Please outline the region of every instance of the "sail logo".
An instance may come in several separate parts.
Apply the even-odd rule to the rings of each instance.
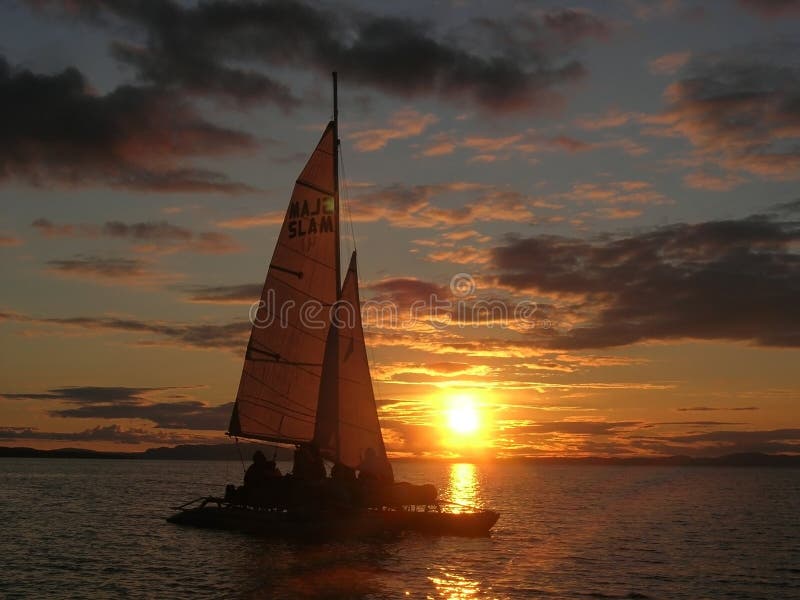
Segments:
[[[294,201],[290,202],[287,226],[289,239],[322,233],[333,233],[334,229],[333,217],[335,205],[335,200],[331,195],[310,200]]]

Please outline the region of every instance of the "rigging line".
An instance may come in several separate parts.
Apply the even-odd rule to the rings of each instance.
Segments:
[[[348,181],[346,174],[342,149],[339,147],[339,163],[341,167],[342,175],[342,179],[341,184],[344,189],[345,202],[345,206],[349,223],[353,251],[357,251],[352,215],[349,190]]]
[[[285,404],[272,401],[267,398],[242,392],[237,398],[242,398],[254,403],[263,408],[269,408],[264,404],[268,404],[277,407],[275,412],[281,412],[277,409],[282,409],[288,411],[313,419],[315,415],[314,409],[292,399],[286,394],[268,384],[263,380],[252,374],[248,374],[249,377],[277,396],[281,398],[286,402]],[[294,409],[292,405],[299,407]]]
[[[249,357],[246,359],[252,362],[257,362],[272,363],[290,366],[295,366],[300,367],[304,366],[315,367],[323,367],[322,363],[298,362],[293,362],[281,359],[271,358],[255,358]]]
[[[234,438],[236,446],[240,459],[242,465],[243,473],[246,473],[246,470],[245,465],[239,444],[238,437],[234,436]]]
[[[266,410],[279,415],[283,418],[289,418],[301,422],[313,425],[316,414],[308,414],[253,396],[247,395],[243,395],[239,398],[247,403],[243,412],[248,419],[251,419],[266,427],[268,427],[276,431],[280,431],[280,427],[276,428],[267,423],[263,423],[247,411],[247,404],[253,407]]]
[[[265,388],[281,398],[290,404],[296,405],[304,410],[311,410],[309,407],[302,403],[292,399],[289,395],[272,386],[263,379],[251,371],[247,370],[243,370],[243,376],[247,376]],[[304,414],[302,410],[292,409],[290,406],[282,404],[278,406],[286,406],[287,409]],[[239,394],[243,396],[248,396],[252,398],[260,398],[262,397],[245,394]],[[264,402],[269,400],[263,399]],[[311,413],[309,416],[314,416]]]
[[[253,420],[266,427],[268,427],[276,431],[280,431],[281,427],[275,427],[260,421],[247,411],[247,407],[251,407],[267,411],[272,414],[281,416],[284,419],[288,418],[300,422],[313,425],[316,415],[311,415],[295,410],[252,396],[243,395],[239,398],[245,403],[245,409],[243,412],[247,418]]]
[[[245,375],[283,400],[286,403],[279,403],[262,396],[258,396],[243,392],[236,397],[241,397],[252,401],[256,400],[261,403],[266,403],[309,417],[313,419],[315,415],[316,411],[314,407],[310,407],[293,399],[286,393],[282,392],[277,388],[272,386],[254,373],[245,371],[242,375]],[[262,404],[262,407],[267,408]],[[300,408],[293,408],[295,406]]]
[[[378,413],[377,409],[378,399],[384,399],[380,389],[380,380],[372,377],[371,368],[370,370],[370,379],[373,385],[373,392],[374,390],[373,399],[375,404],[376,414]],[[376,365],[374,351],[366,343],[366,338],[364,341],[364,346],[366,351],[369,355],[369,365]],[[380,421],[379,417],[379,428],[381,428]],[[382,438],[382,431],[381,436]]]
[[[311,377],[321,378],[321,372],[316,372],[305,367],[322,367],[322,363],[309,363],[293,361],[290,361],[283,358],[277,360],[273,359],[255,358],[246,354],[244,359],[253,363],[267,363],[290,367],[294,367]]]
[[[321,377],[321,372],[317,372],[305,367],[321,367],[322,363],[305,363],[297,361],[291,361],[271,351],[267,351],[268,354],[279,356],[279,360],[272,360],[254,359],[248,355],[246,350],[245,359],[254,362],[269,362],[279,365],[292,366],[312,377]],[[253,349],[260,352],[264,352],[265,351],[257,348],[255,348],[251,342],[248,346],[248,350]],[[315,340],[322,341],[314,336],[310,336]],[[290,341],[296,341],[293,335]],[[297,330],[302,334],[302,330]],[[255,342],[260,343],[257,339]]]
[[[304,363],[297,361],[291,361],[284,357],[279,357],[279,360],[268,360],[255,358],[249,355],[249,352],[252,348],[252,346],[248,346],[248,351],[245,355],[245,361],[271,363],[277,365],[289,367],[294,367],[309,376],[318,378],[321,377],[321,371],[312,370],[310,367],[319,367],[323,363]]]
[[[247,345],[245,357],[248,360],[256,362],[270,362],[292,366],[323,367],[322,363],[295,361],[287,359],[286,357],[272,351],[265,347],[267,349],[261,349],[253,345],[259,341],[257,340]],[[255,358],[249,355],[252,353],[257,353],[268,356],[266,358]]]
[[[277,428],[255,417],[249,416],[247,418],[252,421],[265,428],[272,431],[276,434],[274,437],[279,437],[281,436],[286,439],[296,439],[294,438],[289,438],[288,434],[284,434],[280,427]],[[288,416],[289,418],[304,424],[309,425],[313,425],[315,421],[306,421],[302,419],[292,416]]]

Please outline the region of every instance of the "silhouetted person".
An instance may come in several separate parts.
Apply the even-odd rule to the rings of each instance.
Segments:
[[[371,481],[383,483],[393,483],[393,475],[391,465],[385,460],[381,460],[373,448],[366,448],[364,457],[358,467],[359,472],[358,479],[362,481]]]
[[[324,463],[318,448],[315,444],[304,444],[297,447],[294,454],[293,477],[308,481],[320,481],[326,478],[327,474]]]
[[[355,470],[341,463],[335,463],[331,470],[331,479],[342,483],[349,484],[356,481],[356,475]]]
[[[355,470],[341,463],[336,462],[331,469],[331,477],[328,487],[328,493],[334,505],[341,507],[352,507],[359,493],[357,480]]]
[[[278,478],[282,476],[281,472],[277,466],[275,460],[267,461],[267,478]]]
[[[387,504],[390,498],[393,481],[393,475],[391,466],[386,459],[379,457],[372,447],[366,449],[362,460],[358,467],[358,493],[359,501],[362,505],[375,507]]]
[[[281,474],[273,460],[268,461],[261,450],[254,452],[253,462],[245,473],[242,497],[247,504],[261,508],[271,508],[280,503],[282,492]]]
[[[246,488],[257,489],[265,487],[268,483],[270,478],[274,477],[274,461],[272,464],[272,469],[270,469],[268,461],[262,451],[258,450],[253,454],[253,462],[248,468],[244,477],[244,484]]]

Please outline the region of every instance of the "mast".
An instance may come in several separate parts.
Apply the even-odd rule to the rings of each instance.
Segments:
[[[337,71],[332,71],[333,93],[333,114],[334,162],[333,167],[335,202],[335,259],[336,281],[336,298],[338,302],[341,298],[341,265],[340,200],[338,162],[338,156],[340,140],[338,134],[338,100]],[[329,331],[330,335],[327,343],[330,345],[332,376],[327,382],[333,388],[330,392],[330,406],[333,410],[332,414],[338,416],[340,409],[339,404],[341,400],[339,390],[340,366],[339,332],[338,327],[331,325]],[[338,462],[341,443],[341,433],[337,418],[334,436],[334,442],[336,450],[336,462]],[[327,392],[321,388],[326,384],[323,366],[323,375],[321,379],[320,399]],[[318,405],[317,423],[319,423],[320,414]]]
[[[336,249],[335,259],[336,267],[336,282],[337,298],[341,289],[341,248],[340,250],[341,241],[339,217],[340,211],[339,177],[338,168],[338,155],[340,142],[338,134],[338,102],[337,71],[332,71],[333,93],[333,120],[334,154],[333,159],[334,191],[335,195],[334,199],[336,208],[334,217],[336,237],[335,243]]]

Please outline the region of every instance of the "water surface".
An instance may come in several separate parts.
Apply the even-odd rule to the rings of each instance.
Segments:
[[[434,482],[445,496],[457,502],[490,506],[503,514],[489,539],[436,538],[413,534],[385,539],[312,544],[263,539],[236,533],[202,530],[165,523],[170,507],[206,493],[221,494],[225,483],[242,479],[240,463],[191,461],[0,459],[0,553],[0,597],[11,598],[349,598],[515,599],[532,598],[762,598],[766,600],[800,597],[800,469],[786,469],[397,463],[394,468],[399,478],[417,483]]]

